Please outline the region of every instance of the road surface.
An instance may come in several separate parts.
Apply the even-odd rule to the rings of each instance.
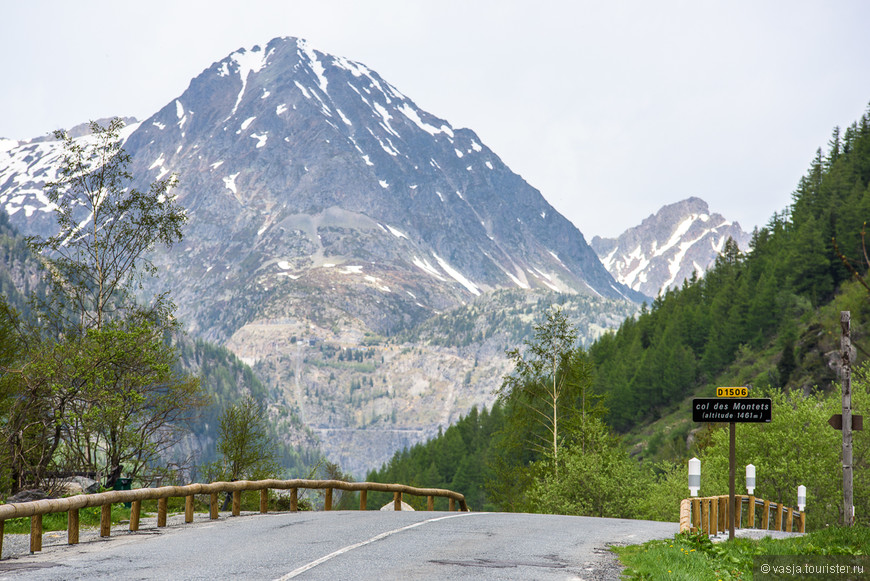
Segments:
[[[31,580],[110,579],[117,581],[145,579],[198,580],[229,579],[260,580],[431,580],[536,580],[617,579],[619,570],[607,544],[638,544],[654,538],[670,538],[679,530],[676,523],[563,516],[497,513],[336,511],[285,513],[231,517],[165,528],[143,527],[138,533],[114,532],[112,537],[66,546],[60,539],[40,553],[0,561],[0,579]]]

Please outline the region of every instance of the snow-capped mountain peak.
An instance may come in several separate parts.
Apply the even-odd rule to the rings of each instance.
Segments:
[[[699,277],[710,267],[721,252],[728,238],[733,238],[741,249],[745,249],[751,236],[744,232],[738,223],[729,221],[718,214],[711,214],[706,202],[696,197],[691,197],[683,201],[665,206],[655,214],[648,217],[638,226],[629,229],[617,238],[602,238],[597,236],[592,239],[591,245],[608,271],[621,283],[652,298],[669,288],[678,287],[696,271]]]

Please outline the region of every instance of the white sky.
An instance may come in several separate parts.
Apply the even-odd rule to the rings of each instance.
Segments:
[[[424,109],[458,127],[468,127],[582,231],[589,241],[593,235],[615,236],[667,204],[695,195],[748,231],[785,207],[817,148],[825,146],[835,125],[848,126],[864,113],[870,100],[870,1],[703,1],[396,0],[96,1],[0,0],[0,136],[21,140],[97,118],[126,114],[145,119],[183,92],[192,78],[236,49],[265,43],[277,36],[305,37],[315,48],[365,63]]]

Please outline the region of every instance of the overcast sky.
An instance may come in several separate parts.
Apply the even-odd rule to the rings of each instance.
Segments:
[[[747,232],[784,208],[818,147],[825,147],[834,125],[848,126],[865,112],[870,101],[870,1],[638,1],[326,0],[92,1],[0,0],[0,137],[25,139],[97,118],[123,114],[145,119],[184,91],[193,77],[238,48],[264,44],[278,35],[305,38],[317,49],[365,63],[424,109],[458,127],[468,127],[590,239],[595,235],[615,236],[667,204],[695,195],[708,201],[711,210],[739,222]]]

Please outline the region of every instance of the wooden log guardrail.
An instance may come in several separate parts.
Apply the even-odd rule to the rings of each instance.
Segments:
[[[298,479],[288,480],[269,479],[257,481],[241,481],[146,488],[79,495],[65,498],[6,504],[0,504],[0,556],[2,552],[5,519],[31,517],[31,529],[30,550],[35,553],[42,550],[42,518],[44,514],[68,512],[68,544],[77,544],[79,540],[79,509],[90,507],[101,506],[100,537],[109,537],[111,528],[111,504],[131,502],[130,531],[138,531],[142,500],[158,500],[157,527],[165,527],[167,518],[167,502],[170,497],[185,497],[185,524],[193,521],[193,501],[195,495],[210,495],[210,519],[217,519],[220,493],[232,493],[232,516],[239,516],[241,506],[241,492],[246,491],[260,491],[260,513],[268,513],[268,491],[272,489],[279,490],[290,490],[290,512],[298,511],[298,489],[326,489],[324,510],[332,510],[332,490],[360,491],[360,510],[366,510],[368,491],[393,492],[395,510],[401,510],[402,495],[427,496],[427,510],[434,510],[434,497],[447,497],[450,511],[455,511],[457,500],[461,511],[469,511],[463,494],[443,489],[420,488],[397,484]]]
[[[795,527],[799,533],[805,532],[805,513],[779,503],[775,503],[748,495],[734,495],[738,508],[735,515],[735,529],[746,528],[792,532]],[[729,495],[711,497],[682,499],[680,511],[680,532],[703,532],[711,536],[728,530]],[[744,504],[746,505],[746,527],[742,526],[743,522]],[[756,519],[756,510],[761,507],[760,519]],[[771,515],[774,519],[771,527]]]

